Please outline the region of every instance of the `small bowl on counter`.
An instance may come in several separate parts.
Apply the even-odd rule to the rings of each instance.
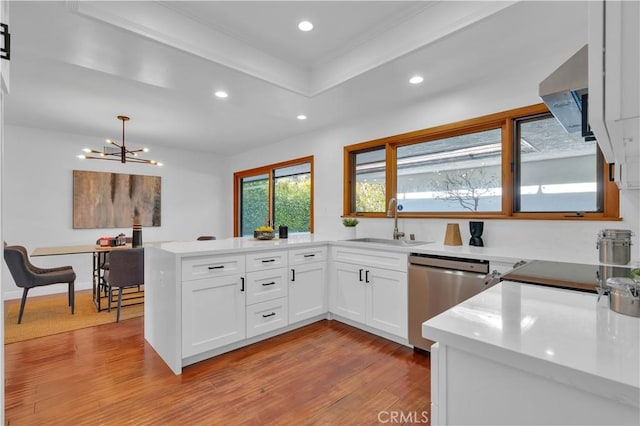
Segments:
[[[275,236],[275,231],[254,231],[254,238],[260,240],[270,240],[274,238]]]

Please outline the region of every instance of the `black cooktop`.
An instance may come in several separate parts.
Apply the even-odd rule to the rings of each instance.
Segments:
[[[608,277],[628,277],[632,268],[625,266],[619,266],[584,264],[548,261],[534,260],[512,270],[502,276],[502,280],[506,280],[557,287],[590,292],[597,292],[597,288],[602,282],[603,286]]]

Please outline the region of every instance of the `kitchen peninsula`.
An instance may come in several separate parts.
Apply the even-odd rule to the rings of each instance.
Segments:
[[[166,243],[145,247],[145,281],[155,283],[145,288],[145,338],[175,374],[181,374],[182,367],[325,318],[327,310],[325,283],[327,249],[325,241],[307,235],[287,239],[261,240],[236,238],[208,241]]]
[[[640,318],[620,314],[609,309],[605,297],[598,303],[596,294],[504,281],[499,284],[424,323],[423,337],[439,342],[431,350],[431,417],[433,424],[522,424],[525,419],[527,424],[595,424],[640,425]]]

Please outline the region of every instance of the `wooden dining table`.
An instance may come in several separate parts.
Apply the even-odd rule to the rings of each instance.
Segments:
[[[127,244],[119,246],[103,246],[91,244],[85,245],[73,245],[63,246],[41,247],[35,248],[31,254],[32,257],[80,254],[92,254],[92,297],[94,304],[99,312],[108,309],[108,306],[101,305],[100,288],[104,279],[102,266],[106,260],[106,255],[113,250],[128,249],[132,248],[132,244]]]

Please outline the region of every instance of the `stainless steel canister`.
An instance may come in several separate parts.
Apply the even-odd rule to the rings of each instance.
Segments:
[[[620,265],[627,265],[630,261],[631,236],[632,234],[631,230],[611,229],[604,229],[598,235],[597,248],[599,251],[599,259],[600,263]]]
[[[640,284],[629,278],[618,277],[615,277],[607,279],[606,284],[609,290],[609,305],[611,310],[619,313],[636,317],[640,317]]]

